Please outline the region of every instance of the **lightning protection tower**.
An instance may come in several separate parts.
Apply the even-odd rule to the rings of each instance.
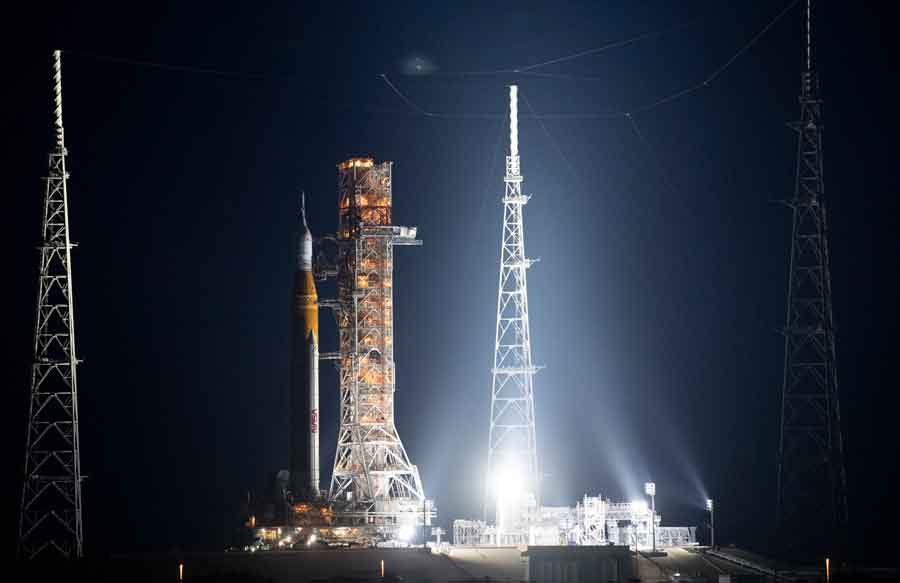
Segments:
[[[21,501],[17,553],[23,559],[51,556],[62,558],[81,558],[83,553],[81,479],[79,439],[73,290],[67,192],[66,153],[62,116],[61,53],[54,50],[52,69],[56,144],[49,156],[49,168],[44,199],[42,235],[31,376],[30,408],[27,428],[24,481]]]
[[[426,500],[417,467],[411,463],[396,428],[394,413],[395,374],[393,330],[393,250],[395,245],[420,245],[415,228],[391,225],[392,167],[390,162],[377,164],[370,158],[353,158],[338,165],[339,177],[339,216],[336,314],[339,328],[340,410],[339,430],[329,498],[343,516],[357,519],[386,535],[394,535],[403,524],[420,524],[420,518],[429,523],[433,514]]]
[[[831,556],[841,553],[848,520],[846,482],[838,397],[834,328],[823,176],[822,137],[822,101],[820,97],[813,50],[813,15],[811,1],[807,0],[804,14],[805,34],[804,70],[801,77],[800,120],[790,126],[798,132],[797,164],[794,196],[788,203],[792,211],[792,235],[787,300],[778,474],[777,520],[780,550],[796,558]]]
[[[517,86],[510,87],[510,155],[506,157],[505,188],[503,199],[503,225],[501,241],[494,360],[492,372],[492,391],[487,472],[485,481],[484,518],[487,519],[488,508],[494,504],[498,528],[511,533],[521,529],[521,504],[531,495],[535,501],[539,499],[539,478],[536,446],[533,389],[533,377],[538,368],[532,364],[526,272],[533,262],[525,257],[524,242],[523,209],[530,197],[523,194],[518,147]]]

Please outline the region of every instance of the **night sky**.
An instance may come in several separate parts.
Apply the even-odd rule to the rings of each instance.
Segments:
[[[394,161],[394,222],[418,226],[423,248],[397,248],[395,270],[396,420],[401,437],[446,528],[457,517],[478,517],[487,443],[498,268],[507,83],[519,82],[523,115],[632,111],[709,78],[790,3],[769,0],[733,2],[507,3],[279,3],[151,4],[122,8],[65,6],[55,19],[37,7],[5,20],[0,91],[1,264],[5,300],[0,304],[3,467],[1,520],[8,553],[17,529],[43,184],[51,138],[49,52],[62,47],[64,97],[76,305],[87,552],[220,547],[238,521],[238,504],[248,488],[261,489],[271,473],[288,465],[289,316],[297,193],[305,188],[311,228],[318,237],[337,228],[336,162],[358,154]],[[802,47],[799,5],[794,7],[704,88],[626,117],[524,119],[519,127],[524,191],[534,195],[525,210],[526,252],[541,261],[528,273],[534,361],[546,366],[535,379],[538,453],[545,472],[544,504],[571,505],[585,493],[627,500],[639,495],[642,482],[655,479],[664,525],[697,525],[705,521],[704,499],[716,498],[718,542],[764,548],[772,534],[789,229],[788,198],[793,188],[797,139],[785,123],[797,118]],[[855,553],[884,564],[900,513],[896,499],[898,446],[895,344],[898,331],[897,119],[891,90],[898,44],[889,20],[874,3],[825,2],[819,9],[819,62],[825,105],[825,169],[840,387]],[[336,440],[337,374],[322,367],[322,482],[327,488]],[[522,67],[644,35],[645,39],[519,74],[454,75]],[[323,351],[337,349],[332,318],[323,311]],[[416,107],[404,102],[379,77],[383,72]],[[408,74],[415,59],[435,69],[427,74]],[[416,109],[464,116],[426,117]]]

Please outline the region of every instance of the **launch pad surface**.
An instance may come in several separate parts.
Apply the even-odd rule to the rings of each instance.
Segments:
[[[105,580],[116,573],[119,578],[125,573],[131,581],[177,581],[179,564],[183,565],[184,581],[221,580],[247,582],[263,581],[300,583],[320,581],[405,581],[409,582],[518,581],[546,581],[532,564],[529,574],[529,556],[536,548],[560,556],[573,550],[566,547],[533,547],[524,551],[514,548],[471,547],[450,549],[449,554],[435,554],[421,548],[399,549],[316,549],[261,553],[225,552],[137,555],[115,555],[103,564],[96,580]],[[622,550],[627,561],[627,572],[607,580],[652,582],[687,581],[718,582],[723,574],[733,581],[765,581],[765,574],[709,554],[705,549],[671,549],[663,556],[654,556]],[[589,547],[575,547],[576,554],[591,553]],[[602,554],[611,547],[594,547]]]

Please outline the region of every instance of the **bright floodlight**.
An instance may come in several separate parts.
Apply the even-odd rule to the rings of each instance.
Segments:
[[[706,508],[708,511],[712,511],[713,509],[713,500],[711,499],[707,499],[706,502]]]
[[[496,469],[493,478],[493,482],[494,492],[496,497],[506,499],[515,498],[522,489],[521,471],[520,473],[517,467],[502,467]]]
[[[404,525],[400,527],[398,533],[398,537],[401,541],[408,542],[412,538],[414,528],[410,525]]]
[[[494,495],[496,502],[496,522],[499,532],[505,532],[516,520],[515,518],[519,513],[524,486],[520,469],[515,465],[505,465],[495,468],[493,478]]]
[[[645,494],[651,496],[655,496],[655,483],[653,482],[646,482],[645,485]]]

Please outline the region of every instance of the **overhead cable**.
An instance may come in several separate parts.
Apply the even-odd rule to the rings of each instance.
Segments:
[[[692,94],[706,87],[733,65],[735,61],[752,47],[791,9],[798,4],[799,0],[793,0],[784,8],[744,45],[720,66],[715,69],[701,81],[680,89],[651,102],[626,109],[595,112],[575,113],[553,113],[539,115],[533,112],[532,117],[539,119],[609,119],[626,117],[632,114],[646,112],[678,99]],[[485,119],[496,119],[503,114],[433,112],[423,108],[409,98],[395,85],[389,81],[386,75],[382,73],[381,77],[402,100],[426,117],[450,119],[478,118]],[[578,78],[575,76],[567,76],[556,74],[533,73],[529,71],[525,71],[520,74],[532,74],[549,78]],[[495,74],[502,71],[482,72],[478,74]],[[501,72],[516,73],[515,69]],[[544,66],[541,62],[537,66]],[[474,74],[479,72],[469,72]]]

